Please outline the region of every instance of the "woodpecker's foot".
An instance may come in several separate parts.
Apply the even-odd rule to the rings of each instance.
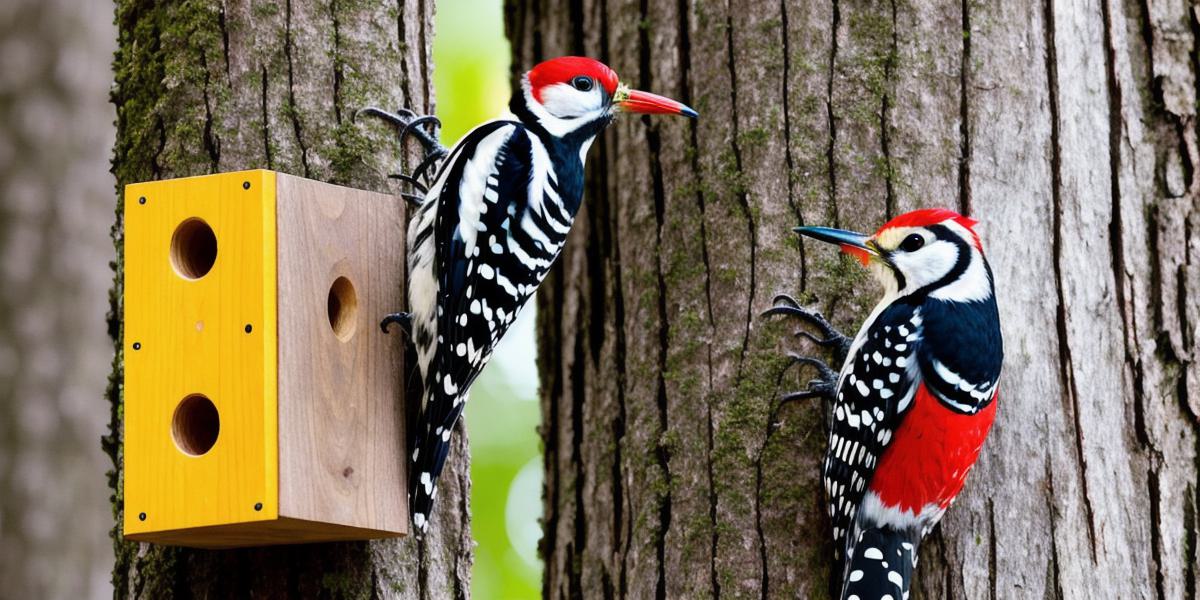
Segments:
[[[386,121],[396,127],[402,143],[410,134],[422,144],[426,155],[433,154],[439,151],[446,152],[445,148],[439,143],[437,136],[437,128],[440,128],[441,124],[437,117],[430,115],[420,115],[408,109],[400,109],[393,113],[377,107],[370,106],[360,109],[355,115],[355,119],[361,115],[376,117]]]
[[[816,369],[818,376],[808,382],[808,388],[784,394],[781,399],[784,402],[814,398],[821,398],[829,403],[833,402],[836,396],[839,374],[822,361],[811,357],[801,356],[794,353],[789,353],[789,357],[792,361],[789,367],[795,365],[810,366]]]
[[[773,307],[764,312],[762,316],[782,315],[799,319],[802,323],[816,327],[820,331],[821,337],[816,336],[801,328],[796,329],[795,336],[806,338],[819,346],[832,352],[835,363],[840,365],[845,362],[852,340],[836,330],[833,325],[818,312],[801,306],[792,296],[781,294],[775,297]],[[813,367],[817,372],[817,377],[809,381],[805,389],[785,394],[782,398],[783,402],[813,398],[820,398],[831,404],[836,397],[839,374],[826,363],[816,358],[789,353],[791,360],[789,367],[797,365]]]
[[[383,333],[389,333],[389,327],[394,323],[399,325],[406,335],[411,336],[411,313],[402,312],[387,314],[380,324]]]
[[[795,335],[809,340],[821,347],[830,350],[833,355],[834,363],[840,365],[844,363],[851,347],[852,339],[842,334],[826,319],[817,311],[803,307],[791,296],[784,294],[778,294],[774,300],[774,306],[763,313],[763,316],[778,315],[783,315],[796,318],[802,322],[817,328],[823,337],[818,337],[802,329],[797,329]]]
[[[437,117],[430,115],[419,115],[407,109],[400,109],[393,113],[376,107],[367,107],[358,111],[355,116],[364,115],[380,118],[397,128],[400,145],[402,149],[408,136],[414,137],[421,145],[424,152],[422,160],[408,173],[397,173],[388,176],[408,184],[418,193],[402,192],[401,196],[411,203],[417,205],[423,204],[426,195],[435,178],[438,164],[450,152],[437,140],[437,132],[441,125]]]

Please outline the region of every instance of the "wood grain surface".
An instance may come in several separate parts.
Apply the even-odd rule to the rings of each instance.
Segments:
[[[296,519],[402,533],[408,529],[403,392],[403,334],[384,334],[377,325],[384,314],[395,311],[404,303],[404,206],[398,197],[342,187],[281,174],[278,179],[280,515]],[[331,325],[329,299],[333,283],[341,277],[349,281],[357,301],[354,306],[341,305],[348,334],[341,340]]]

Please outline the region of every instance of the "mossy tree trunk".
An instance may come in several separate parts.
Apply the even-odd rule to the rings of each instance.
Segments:
[[[376,122],[353,122],[354,111],[367,105],[410,107],[426,114],[433,110],[431,59],[433,0],[410,0],[383,3],[360,0],[186,0],[182,2],[117,1],[118,50],[114,63],[116,81],[112,96],[118,116],[113,168],[119,190],[126,183],[251,168],[265,168],[366,189],[388,190],[386,175],[395,168],[394,132]],[[117,597],[349,597],[444,598],[468,596],[472,550],[467,503],[468,486],[465,436],[457,436],[456,460],[443,477],[440,518],[423,544],[412,539],[222,551],[199,551],[125,542],[114,528],[116,562],[113,578]],[[121,262],[119,254],[110,318],[117,353],[109,393],[112,406],[111,434],[105,443],[117,467],[111,479],[117,523],[121,521]],[[123,234],[119,204],[113,237],[120,254]]]
[[[795,294],[852,332],[879,295],[859,269],[833,249],[799,242],[790,227],[813,223],[870,231],[894,214],[925,206],[948,206],[979,219],[999,291],[1007,355],[998,422],[963,495],[923,547],[916,595],[929,598],[1089,597],[1195,598],[1198,572],[1197,467],[1200,456],[1200,340],[1200,189],[1197,135],[1197,11],[1183,2],[1118,2],[1114,0],[978,2],[761,2],[579,0],[562,11],[542,1],[508,1],[507,20],[518,71],[539,59],[567,53],[596,55],[634,85],[678,97],[700,111],[700,121],[624,117],[592,151],[585,207],[561,262],[539,296],[545,456],[546,597],[825,597],[831,551],[817,471],[826,436],[818,403],[779,403],[780,392],[801,387],[809,376],[786,370],[785,349],[811,353],[787,326],[758,317],[777,293]]]

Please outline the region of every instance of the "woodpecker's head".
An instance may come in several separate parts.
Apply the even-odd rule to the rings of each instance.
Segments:
[[[822,227],[798,227],[795,231],[818,240],[838,244],[843,251],[854,256],[871,269],[890,295],[903,296],[921,294],[948,300],[961,301],[984,300],[992,294],[991,274],[984,257],[980,240],[974,229],[976,221],[945,209],[923,209],[900,215],[883,225],[872,235]]]
[[[545,61],[537,65],[523,76],[520,89],[514,95],[511,107],[514,113],[524,121],[532,118],[549,133],[557,137],[564,137],[578,130],[598,130],[608,123],[617,111],[653,114],[670,114],[696,117],[697,113],[689,107],[670,99],[650,93],[631,89],[620,82],[616,73],[603,63],[589,58],[568,56]]]

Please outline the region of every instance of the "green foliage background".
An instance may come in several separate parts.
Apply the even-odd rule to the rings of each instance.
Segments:
[[[477,543],[472,589],[474,597],[489,599],[538,598],[542,568],[535,549],[540,535],[541,497],[541,456],[536,429],[539,419],[536,391],[535,353],[530,306],[497,348],[492,362],[473,386],[466,413],[472,453],[472,492],[473,530]],[[442,140],[448,146],[476,125],[503,113],[511,92],[508,80],[510,47],[504,35],[501,0],[444,0],[437,4],[434,56],[437,112],[443,123]]]

